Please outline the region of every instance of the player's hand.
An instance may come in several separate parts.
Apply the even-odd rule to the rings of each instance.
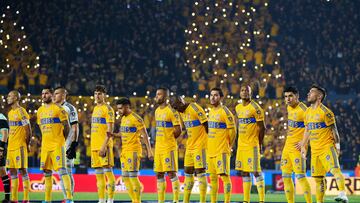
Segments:
[[[68,159],[72,159],[76,158],[76,151],[78,144],[78,142],[74,141],[73,141],[70,146],[68,150],[66,151],[66,155]]]
[[[4,155],[4,150],[2,149],[0,149],[0,159],[2,159]]]
[[[111,138],[115,136],[114,133],[110,132],[108,132],[106,133],[108,138]]]
[[[106,155],[106,148],[101,148],[99,152],[99,156],[101,157],[105,157]]]
[[[303,142],[299,142],[294,145],[297,150],[301,151],[301,148],[303,144],[301,143]]]
[[[301,146],[301,155],[304,160],[306,160],[306,156],[307,152],[306,148],[303,146]]]
[[[151,150],[149,153],[148,151],[147,157],[148,155],[148,159],[152,161],[154,158],[154,156]]]

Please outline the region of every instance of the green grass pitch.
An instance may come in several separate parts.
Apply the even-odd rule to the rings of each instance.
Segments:
[[[74,201],[91,201],[96,202],[97,198],[97,193],[75,193]],[[285,194],[266,194],[266,202],[286,202]],[[157,194],[153,193],[146,193],[142,194],[142,201],[152,201],[157,200]],[[128,194],[124,193],[115,193],[115,201],[130,201]],[[44,196],[44,193],[38,193],[32,192],[34,193],[30,193],[30,200],[43,200]],[[59,201],[63,199],[62,193],[56,192],[52,196],[53,201]],[[243,195],[233,194],[231,200],[237,202],[241,202]],[[360,202],[360,196],[349,196],[349,202]],[[257,194],[251,194],[251,202],[258,202]],[[297,195],[295,202],[305,202],[303,196]],[[191,200],[195,202],[199,200],[199,195],[195,194],[191,196]],[[334,202],[334,196],[326,196],[326,202]],[[166,196],[166,200],[170,202],[172,199],[172,194],[168,193]],[[223,195],[220,194],[218,200],[223,202]],[[4,195],[2,192],[0,195],[0,199],[4,199]],[[19,196],[19,200],[22,200],[22,194],[20,191]],[[208,193],[208,201],[210,200],[210,196]],[[315,196],[313,196],[313,202],[315,202]],[[180,195],[180,199],[182,200],[182,195]]]

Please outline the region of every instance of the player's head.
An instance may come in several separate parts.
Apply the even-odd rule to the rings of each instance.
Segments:
[[[65,102],[67,94],[67,90],[63,87],[56,87],[54,91],[53,100],[54,103],[61,104],[64,102]]]
[[[214,88],[212,88],[210,92],[210,104],[216,106],[218,106],[221,102],[224,96],[223,92],[220,88],[216,87]]]
[[[116,105],[118,112],[121,116],[123,115],[127,115],[131,113],[131,103],[129,99],[125,97],[121,98],[116,102]]]
[[[156,103],[160,105],[166,102],[167,99],[169,95],[169,89],[168,89],[164,87],[161,87],[157,89],[155,99]]]
[[[250,86],[247,84],[242,84],[240,90],[240,98],[243,100],[250,100],[251,98],[252,91]]]
[[[43,87],[41,98],[42,96],[42,101],[47,104],[51,103],[52,101],[53,94],[54,92],[53,88],[49,87],[45,87],[44,89]]]
[[[7,96],[7,104],[9,105],[13,105],[15,103],[20,101],[21,97],[21,96],[20,92],[16,90],[13,90],[9,92]]]
[[[103,103],[105,100],[106,94],[106,90],[105,86],[101,85],[96,85],[94,92],[94,94],[95,102],[99,104]]]
[[[184,101],[183,97],[179,96],[171,96],[170,99],[170,104],[172,108],[182,113],[186,110],[187,106],[185,100]]]
[[[286,87],[283,93],[285,102],[286,104],[292,106],[299,102],[299,93],[296,87],[288,86],[290,87]]]
[[[308,102],[312,104],[318,101],[322,102],[325,98],[326,96],[326,92],[325,88],[322,87],[318,85],[314,84],[309,91],[307,99]]]

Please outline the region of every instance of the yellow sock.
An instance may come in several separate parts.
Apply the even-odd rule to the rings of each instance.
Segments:
[[[104,169],[104,170],[107,180],[107,187],[108,199],[112,199],[112,200],[114,199],[115,185],[115,177],[111,168],[108,168]]]
[[[51,202],[51,198],[52,186],[52,175],[51,171],[50,173],[45,172],[45,201],[47,202]]]
[[[128,174],[123,173],[123,175],[122,179],[127,189],[127,191],[132,201],[136,200],[135,199],[133,188],[132,184],[128,175]]]
[[[72,197],[71,186],[71,182],[70,178],[68,174],[64,174],[66,175],[62,175],[61,177],[63,181],[65,190],[66,192],[66,197],[68,200],[72,200],[73,199]]]
[[[343,175],[340,169],[341,168],[334,168],[329,171],[333,174],[336,179],[337,184],[339,188],[339,191],[344,191],[345,193],[345,180]]]
[[[184,203],[188,203],[190,201],[190,197],[191,193],[194,183],[194,178],[193,174],[189,174],[185,173],[184,190],[184,200],[183,198]]]
[[[250,195],[252,183],[251,181],[251,177],[249,176],[244,176],[242,177],[243,185],[243,191],[244,197],[243,202],[250,203]]]
[[[19,182],[18,175],[11,175],[11,200],[14,201],[18,201],[18,188]]]
[[[265,200],[265,186],[264,179],[262,175],[261,175],[257,177],[256,178],[256,184],[259,197],[259,202],[264,202]]]
[[[157,187],[158,197],[158,201],[159,203],[163,203],[165,200],[165,199],[166,183],[165,178],[160,178],[162,179],[157,179]]]
[[[221,178],[223,182],[224,188],[224,202],[230,202],[231,197],[232,185],[230,177],[227,175],[222,175]]]
[[[288,203],[294,203],[295,198],[294,185],[292,178],[292,174],[284,173],[283,172],[282,176],[284,184],[284,190],[286,198]]]
[[[137,174],[132,174],[134,175],[130,175],[130,178],[131,184],[133,188],[134,199],[136,203],[140,203],[141,201],[141,184],[138,178]]]
[[[326,181],[325,177],[313,177],[315,178],[316,186],[316,200],[318,203],[323,202],[324,202],[324,198],[326,190]]]
[[[216,174],[210,174],[210,178],[211,190],[211,203],[213,203],[217,202],[218,188],[218,175]]]
[[[197,178],[199,183],[200,197],[200,201],[201,203],[205,203],[206,201],[207,184],[207,180],[206,175],[205,173],[200,173],[202,174],[197,174]]]
[[[304,197],[306,201],[306,203],[312,203],[312,199],[311,188],[309,183],[305,175],[306,174],[296,174],[296,179],[297,177],[298,182],[301,186],[304,194]]]
[[[30,181],[27,173],[26,175],[22,176],[23,186],[23,200],[29,200],[29,195]]]
[[[105,198],[105,176],[102,169],[97,169],[96,172],[97,185],[98,195],[99,200],[102,200],[102,202]]]
[[[173,202],[179,202],[180,185],[180,183],[178,177],[177,176],[171,179],[172,184],[173,196]]]

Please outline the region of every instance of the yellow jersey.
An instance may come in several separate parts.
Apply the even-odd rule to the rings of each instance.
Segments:
[[[108,128],[107,124],[110,123],[114,123],[115,118],[114,116],[114,112],[113,108],[105,103],[104,104],[96,105],[93,110],[91,122],[91,150],[94,151],[100,150],[103,144],[105,139],[106,139]],[[111,138],[108,143],[108,145],[111,149],[113,146],[113,141]]]
[[[230,135],[227,130],[227,129],[231,128],[235,128],[234,116],[227,107],[223,106],[219,106],[218,108],[213,108],[209,111],[208,132],[208,143],[207,150],[209,157],[214,157],[222,153],[231,153],[230,139]]]
[[[206,149],[207,145],[207,136],[208,136],[205,128],[202,124],[208,121],[207,117],[204,110],[201,106],[196,103],[190,103],[189,105],[181,115],[183,121],[186,128],[188,137],[187,139],[186,146],[186,150],[205,149]]]
[[[59,105],[52,103],[50,104],[45,104],[38,109],[37,114],[37,124],[39,125],[42,135],[42,150],[47,150],[49,151],[54,150],[65,145],[65,138],[63,132],[64,128],[62,122],[69,120],[66,111]]]
[[[8,146],[8,150],[15,150],[20,148],[21,147],[27,147],[26,140],[26,131],[25,126],[29,125],[30,124],[29,120],[30,118],[28,114],[24,108],[23,107],[19,107],[15,109],[11,109],[8,114],[9,132]]]
[[[330,146],[333,146],[335,142],[333,136],[332,131],[330,127],[331,125],[335,124],[335,117],[332,111],[322,104],[315,109],[308,107],[305,113],[305,118],[304,122],[307,129],[310,134],[310,138],[311,154],[319,154],[325,149]]]
[[[133,112],[126,116],[122,116],[120,125],[120,129],[122,144],[122,152],[138,152],[138,155],[142,153],[141,137],[140,130],[144,129],[145,125],[143,119],[137,114]]]
[[[287,106],[288,120],[287,128],[288,126],[287,136],[284,148],[285,151],[285,149],[294,150],[298,150],[295,148],[295,144],[300,142],[303,138],[305,129],[304,118],[305,120],[305,113],[307,109],[307,107],[304,103],[300,102],[296,107]]]
[[[179,125],[180,125],[180,117],[178,112],[173,109],[168,105],[167,106],[163,108],[159,107],[155,110],[156,130],[156,136],[155,153],[160,153],[173,150],[177,150],[177,144],[176,139],[173,134],[174,130],[174,126]]]
[[[262,121],[264,121],[264,112],[262,108],[254,101],[250,101],[250,103],[245,106],[241,103],[236,106],[236,108],[235,108],[238,120],[238,147],[251,147],[258,146],[259,144],[259,128],[257,124],[257,122]]]

